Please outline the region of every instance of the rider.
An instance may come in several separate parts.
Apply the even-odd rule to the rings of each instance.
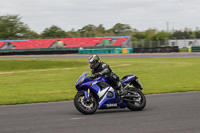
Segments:
[[[94,77],[104,76],[108,77],[108,78],[114,87],[116,91],[117,89],[121,92],[118,93],[121,95],[123,91],[123,87],[120,81],[120,78],[113,72],[112,71],[109,66],[110,65],[105,64],[107,63],[101,62],[101,60],[98,55],[93,55],[89,57],[88,63],[90,64],[90,68],[92,69],[91,74],[94,75],[96,76]]]

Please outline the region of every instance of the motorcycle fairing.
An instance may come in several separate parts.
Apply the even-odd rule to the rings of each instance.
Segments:
[[[114,106],[119,107],[125,107],[127,106],[126,103],[123,102],[117,103],[116,100],[115,90],[110,86],[107,87],[101,90],[101,89],[97,84],[103,81],[104,82],[108,83],[109,81],[107,77],[101,77],[94,79],[95,80],[86,77],[86,75],[90,72],[84,72],[77,81],[76,85],[76,89],[83,92],[85,96],[85,98],[88,98],[88,92],[87,88],[88,88],[92,91],[97,94],[99,98],[98,103],[99,101],[99,109],[103,108],[114,107]],[[136,79],[136,75],[128,75],[123,79],[122,84],[124,83],[128,83]],[[108,95],[108,93],[112,94],[112,97]],[[91,94],[92,96],[92,93]]]
[[[128,76],[124,76],[121,81],[122,85],[124,83],[128,83],[134,80],[136,80],[136,75],[126,75]]]

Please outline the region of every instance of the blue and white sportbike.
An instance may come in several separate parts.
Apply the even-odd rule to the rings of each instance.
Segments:
[[[122,78],[121,82],[123,86],[124,90],[122,96],[120,93],[120,97],[119,99],[117,93],[115,90],[110,84],[109,86],[109,81],[107,77],[103,76],[96,78],[94,76],[86,77],[86,75],[90,72],[84,72],[79,78],[76,83],[76,88],[78,92],[77,93],[74,98],[74,104],[78,111],[79,111],[84,114],[91,114],[96,113],[97,109],[118,108],[127,108],[133,111],[138,111],[143,109],[146,105],[146,99],[143,93],[141,92],[142,88],[142,84],[137,80],[139,78],[135,75],[127,75]]]

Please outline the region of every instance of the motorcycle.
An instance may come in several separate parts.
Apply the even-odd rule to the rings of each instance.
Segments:
[[[82,113],[85,114],[91,114],[95,113],[98,109],[119,108],[127,108],[133,111],[139,111],[143,109],[146,105],[146,99],[144,95],[141,91],[143,89],[140,81],[138,81],[138,77],[135,75],[127,75],[123,77],[120,81],[124,88],[122,96],[120,96],[120,102],[118,97],[118,95],[114,88],[110,85],[109,84],[109,79],[105,76],[103,76],[96,78],[93,76],[88,76],[90,77],[85,76],[90,72],[84,72],[79,78],[77,81],[75,86],[78,92],[77,93],[74,98],[74,104],[77,110]]]

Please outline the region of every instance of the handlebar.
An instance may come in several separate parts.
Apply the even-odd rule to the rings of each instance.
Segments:
[[[89,76],[88,78],[92,79],[96,79],[97,77],[94,75]]]

